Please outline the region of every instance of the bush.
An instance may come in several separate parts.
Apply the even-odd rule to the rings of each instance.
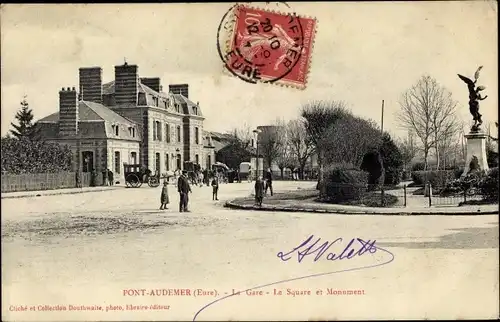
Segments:
[[[411,170],[412,172],[417,171],[424,171],[425,167],[425,163],[423,162],[417,162],[413,164]]]
[[[483,199],[490,201],[498,201],[499,195],[499,177],[498,167],[489,170],[486,176],[485,175],[479,183],[478,186],[483,196]]]
[[[373,150],[367,153],[366,153],[363,159],[361,166],[361,170],[368,172],[368,184],[370,188],[374,188],[379,186],[383,184],[385,178],[384,173],[383,161],[381,156],[379,152]]]
[[[477,171],[469,173],[464,177],[463,177],[449,181],[441,191],[440,194],[442,196],[448,196],[460,194],[463,194],[464,191],[474,194],[474,189],[479,188],[480,182],[484,179],[485,175],[484,171]]]
[[[53,173],[67,171],[71,171],[72,152],[67,146],[54,143],[49,143],[42,141],[31,140],[27,138],[17,138],[1,138],[2,173],[20,174],[29,173]]]
[[[352,200],[361,200],[366,191],[368,179],[368,173],[364,171],[354,170],[350,169],[334,168],[325,173],[325,179],[323,184],[325,185],[325,201],[336,203],[340,203]]]
[[[454,171],[450,170],[440,170],[436,171],[416,171],[412,173],[412,179],[415,185],[423,185],[429,183],[434,187],[442,187],[446,186],[447,182],[451,181],[455,179],[455,175]]]
[[[380,153],[382,158],[382,162],[385,172],[384,184],[389,185],[398,185],[401,181],[403,165],[403,157],[400,150],[391,137],[388,133],[384,133],[382,140],[382,144],[380,148]]]

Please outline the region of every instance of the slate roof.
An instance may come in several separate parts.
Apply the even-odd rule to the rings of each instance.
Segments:
[[[199,106],[184,96],[180,94],[167,93],[163,92],[158,92],[152,89],[146,85],[139,82],[138,91],[140,93],[144,93],[157,96],[168,99],[172,95],[177,103],[182,105],[185,109],[183,110],[184,114],[202,116],[201,110]],[[107,83],[103,84],[103,95],[111,95],[115,93],[115,80]],[[196,108],[196,114],[195,111],[195,106]]]
[[[80,101],[78,106],[79,120],[81,122],[107,121],[111,123],[116,123],[132,125],[136,123],[118,114],[111,110],[107,107],[101,104],[93,102],[84,101]],[[59,122],[59,111],[54,113],[37,121],[40,123],[55,123]]]

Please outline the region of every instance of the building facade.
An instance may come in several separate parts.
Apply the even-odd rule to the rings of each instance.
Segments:
[[[115,79],[107,83],[102,82],[102,68],[98,67],[79,68],[79,91],[69,88],[60,92],[59,111],[38,121],[41,135],[47,140],[69,145],[74,153],[75,158],[75,170],[90,171],[94,169],[98,172],[109,168],[123,179],[123,163],[142,164],[152,171],[161,174],[183,168],[185,160],[200,164],[202,168],[211,167],[215,159],[214,148],[211,144],[210,133],[203,130],[204,119],[199,104],[188,99],[188,84],[171,85],[168,93],[163,92],[160,77],[140,78],[138,71],[138,66],[126,64],[115,67]]]

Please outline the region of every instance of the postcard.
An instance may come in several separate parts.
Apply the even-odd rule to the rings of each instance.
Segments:
[[[498,4],[493,1],[369,2],[295,2],[128,4],[2,4],[1,9],[1,162],[2,321],[235,321],[446,319],[499,319],[498,93]]]

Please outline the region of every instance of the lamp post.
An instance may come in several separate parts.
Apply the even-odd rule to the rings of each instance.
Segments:
[[[256,129],[252,131],[254,132],[252,133],[256,134],[256,141],[255,139],[256,145],[256,173],[255,180],[257,180],[259,171],[259,148],[258,135],[263,131],[259,129]]]

